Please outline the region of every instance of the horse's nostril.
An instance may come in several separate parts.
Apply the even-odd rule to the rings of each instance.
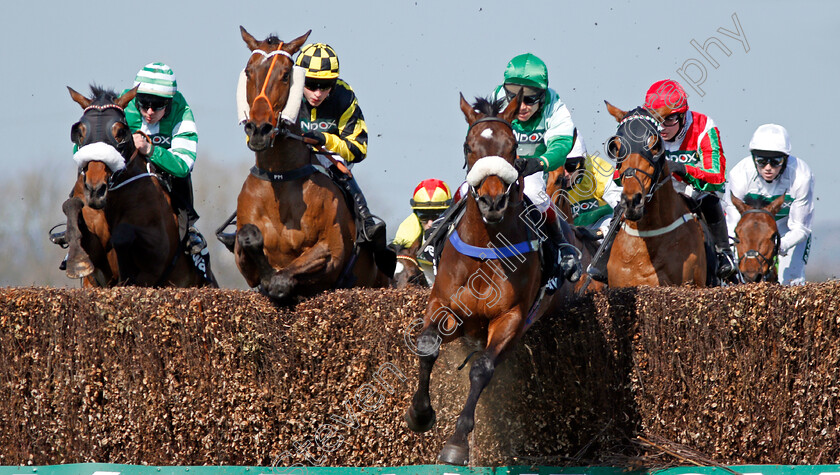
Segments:
[[[255,129],[255,125],[254,123],[249,121],[245,123],[244,129],[247,135],[252,135]]]
[[[262,135],[268,135],[272,132],[273,126],[268,123],[264,123],[259,129],[259,134]]]

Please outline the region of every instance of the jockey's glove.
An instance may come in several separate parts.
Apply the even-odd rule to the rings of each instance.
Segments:
[[[318,143],[312,144],[318,146],[324,146],[326,143],[326,138],[323,132],[317,131],[310,131],[303,134],[304,137],[311,139],[316,141]]]
[[[517,158],[514,162],[514,166],[521,176],[528,176],[540,172],[544,172],[544,166],[542,161],[538,158]]]
[[[685,164],[677,162],[668,162],[668,166],[671,172],[672,173],[684,178],[688,175]]]

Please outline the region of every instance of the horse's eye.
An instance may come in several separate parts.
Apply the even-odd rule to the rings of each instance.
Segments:
[[[86,128],[82,123],[78,122],[71,127],[71,141],[80,147],[82,146],[84,139]]]
[[[283,74],[282,79],[283,82],[288,82],[289,80],[290,75],[288,71],[287,71]]]
[[[466,143],[464,145],[464,153],[465,155],[469,155],[472,151],[471,147]]]

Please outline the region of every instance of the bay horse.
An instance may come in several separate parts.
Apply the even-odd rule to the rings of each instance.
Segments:
[[[735,230],[738,261],[738,269],[744,281],[749,283],[762,282],[778,282],[778,271],[775,261],[778,254],[780,243],[780,236],[775,218],[784,203],[784,193],[769,204],[763,203],[752,203],[748,204],[736,197],[731,196],[731,202],[741,214]]]
[[[410,286],[429,287],[428,282],[417,260],[416,256],[420,249],[422,236],[408,248],[404,248],[397,251],[397,264],[392,282],[392,286],[396,288],[405,288]]]
[[[674,189],[664,150],[657,117],[666,117],[668,110],[650,110],[640,107],[626,112],[605,101],[608,111],[619,123],[616,135],[607,141],[607,152],[615,162],[623,189],[620,206],[624,208],[625,221],[616,235],[607,266],[609,287],[619,287],[693,284],[697,286],[705,286],[707,282],[707,262],[703,231],[696,217],[692,214],[683,198]]]
[[[426,432],[437,421],[429,394],[430,374],[439,353],[439,345],[466,336],[477,341],[484,347],[469,369],[470,389],[465,405],[457,420],[455,431],[445,444],[438,458],[442,463],[464,465],[469,461],[469,433],[473,430],[476,405],[482,391],[490,381],[497,364],[541,314],[543,310],[535,305],[540,285],[541,265],[537,241],[530,227],[522,221],[525,210],[522,180],[513,165],[516,156],[517,142],[510,123],[516,116],[521,99],[521,93],[500,113],[502,103],[480,99],[472,106],[461,96],[460,107],[469,125],[464,147],[469,187],[464,212],[442,253],[420,333],[415,346],[408,335],[406,341],[420,359],[418,386],[405,415],[408,427],[415,432]]]
[[[209,281],[198,273],[186,254],[185,244],[179,235],[177,217],[172,208],[169,196],[152,164],[135,148],[131,132],[125,118],[124,108],[136,94],[136,87],[120,95],[96,86],[91,86],[92,97],[88,98],[68,87],[71,98],[84,109],[83,117],[71,127],[71,139],[79,147],[74,157],[80,171],[72,195],[61,207],[67,217],[67,238],[68,244],[67,275],[72,278],[83,278],[85,286],[107,286],[120,285],[189,287],[210,285],[218,286],[208,269]]]
[[[370,249],[354,247],[356,227],[352,213],[338,187],[314,157],[311,148],[302,141],[300,129],[296,123],[285,122],[280,116],[289,98],[293,64],[292,55],[298,51],[312,30],[287,43],[272,35],[260,42],[240,26],[241,36],[251,53],[245,69],[247,98],[250,109],[245,128],[249,148],[255,152],[256,161],[238,196],[236,216],[236,233],[233,250],[237,266],[250,287],[254,287],[278,302],[287,302],[294,298],[310,296],[329,289],[354,286],[380,287],[388,285],[388,277],[377,269]]]

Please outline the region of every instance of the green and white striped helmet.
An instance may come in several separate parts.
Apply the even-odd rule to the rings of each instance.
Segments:
[[[137,91],[138,94],[148,94],[168,98],[173,98],[177,90],[177,83],[176,78],[172,70],[168,65],[158,62],[148,64],[136,74],[134,86],[140,86]]]

